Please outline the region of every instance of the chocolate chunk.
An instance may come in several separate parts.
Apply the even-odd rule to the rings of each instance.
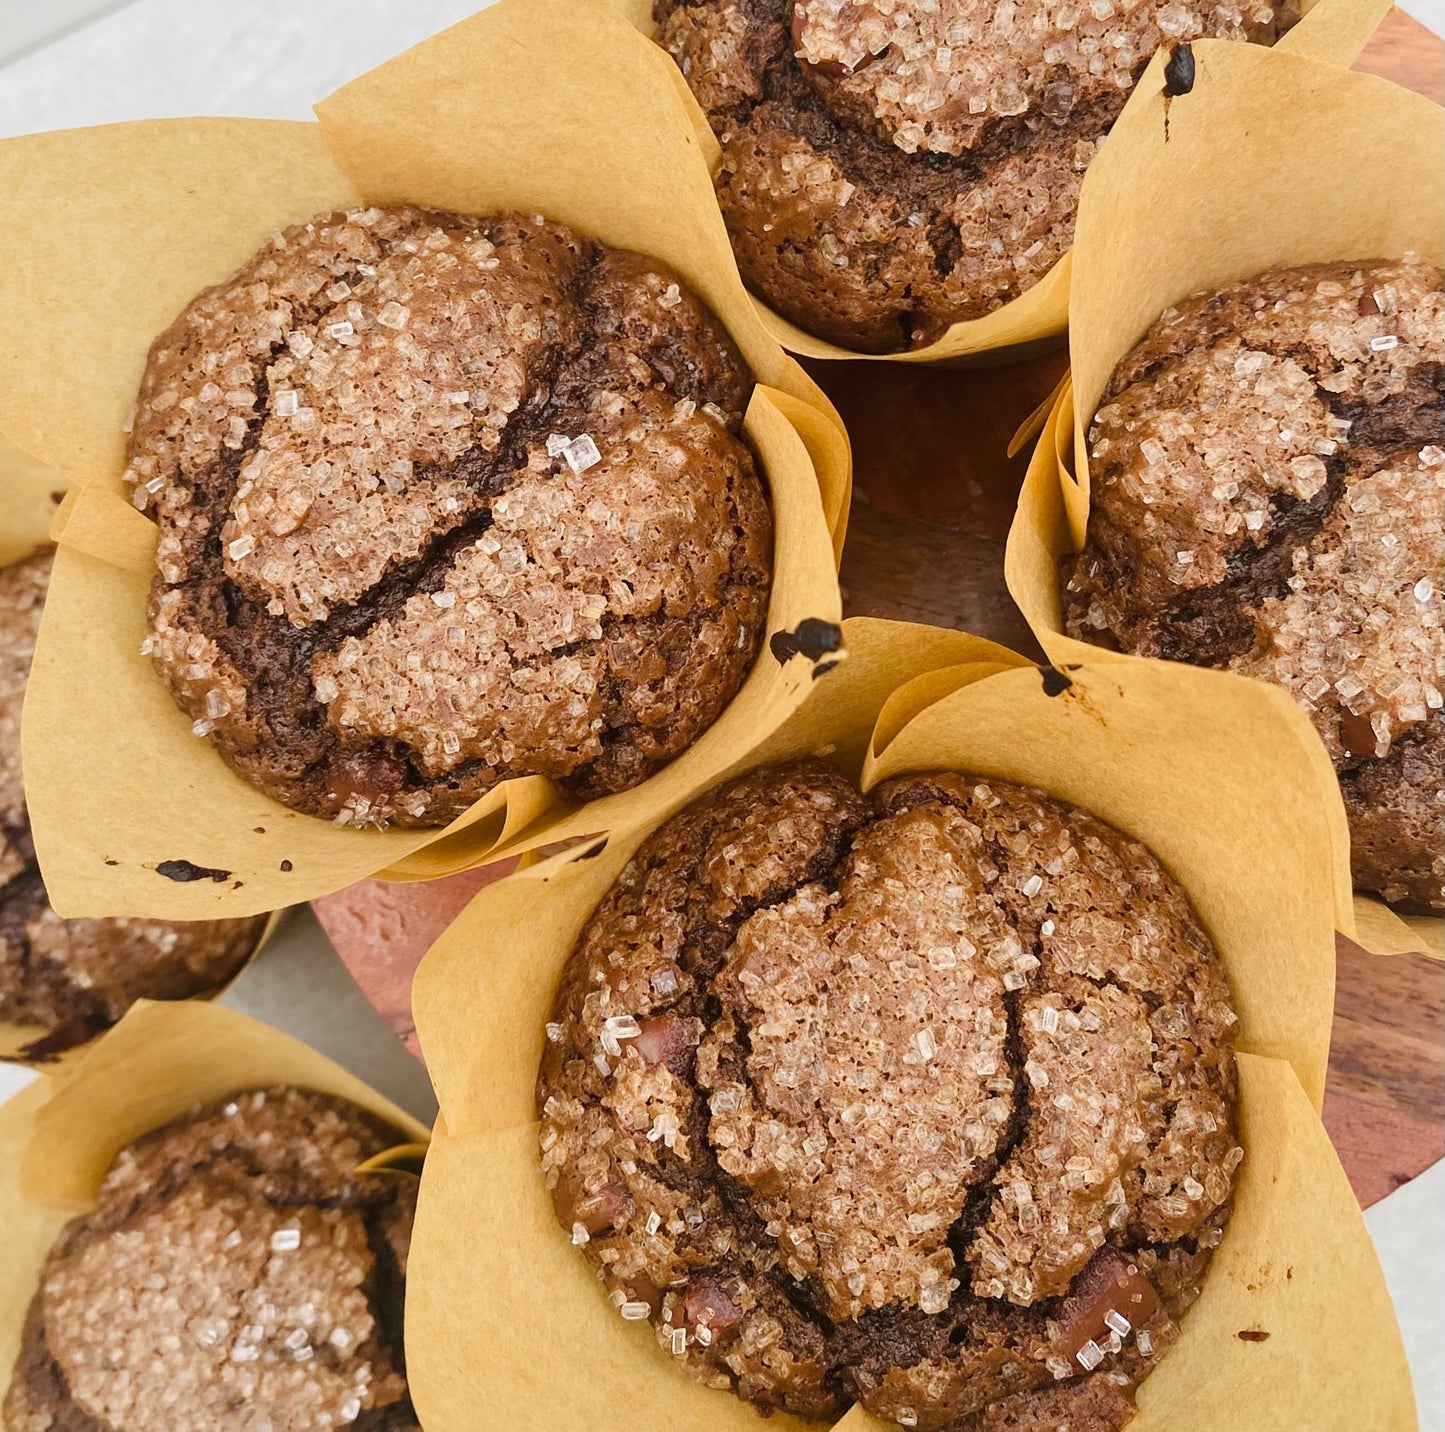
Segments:
[[[1192,48],[1187,42],[1173,46],[1165,68],[1164,94],[1168,99],[1177,98],[1192,92],[1196,76],[1196,66]]]
[[[628,1302],[647,1304],[649,1310],[649,1315],[654,1318],[661,1313],[664,1301],[664,1293],[655,1283],[644,1274],[636,1273],[622,1278],[609,1276],[607,1283],[610,1290],[621,1292]]]
[[[1358,714],[1345,711],[1341,714],[1339,729],[1341,745],[1349,755],[1358,758],[1373,758],[1376,754],[1377,739],[1368,714]]]
[[[820,661],[824,656],[842,650],[843,636],[840,625],[819,619],[809,618],[800,622],[795,630],[777,632],[770,638],[770,650],[779,663],[785,663],[794,656],[801,654],[811,661]]]
[[[156,873],[179,883],[188,883],[203,880],[210,880],[216,883],[223,883],[231,878],[232,872],[228,870],[201,866],[184,859],[173,859],[160,862],[155,867]]]
[[[738,1331],[745,1314],[718,1279],[703,1276],[690,1279],[683,1301],[683,1314],[687,1328],[695,1337],[698,1327],[709,1329],[713,1344],[725,1342]]]
[[[665,1066],[680,1077],[690,1077],[696,1050],[698,1036],[695,1024],[674,1014],[638,1020],[639,1035],[625,1043],[624,1049],[632,1049],[646,1064]]]
[[[1051,665],[1043,665],[1039,668],[1041,674],[1044,692],[1048,697],[1056,697],[1061,695],[1072,687],[1073,683],[1071,678],[1059,669]]]
[[[559,1223],[568,1233],[579,1223],[590,1235],[599,1233],[624,1221],[632,1211],[634,1201],[620,1184],[610,1184],[591,1194],[586,1193],[571,1180],[563,1177],[554,1192],[554,1203]]]
[[[1073,1366],[1092,1370],[1098,1363],[1093,1357],[1079,1358],[1091,1342],[1099,1350],[1108,1340],[1111,1331],[1123,1338],[1147,1323],[1159,1309],[1159,1295],[1137,1264],[1119,1251],[1107,1245],[1099,1251],[1076,1278],[1063,1302],[1059,1317],[1062,1329],[1059,1353]]]
[[[1238,1339],[1248,1342],[1263,1342],[1268,1340],[1271,1335],[1268,1331],[1257,1329],[1239,1330],[1236,1335]]]
[[[342,804],[360,798],[378,805],[385,803],[405,786],[408,775],[407,764],[382,751],[339,750],[328,754],[326,782],[328,792]]]

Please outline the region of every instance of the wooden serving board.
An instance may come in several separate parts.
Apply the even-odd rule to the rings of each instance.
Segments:
[[[1003,552],[1026,462],[1005,457],[1018,424],[1050,394],[1068,365],[1062,348],[1022,364],[962,371],[873,363],[817,363],[809,366],[847,422],[855,457],[854,500],[841,575],[845,613],[916,621],[968,630],[1038,659],[1042,654],[1004,587]],[[1408,1181],[1445,1154],[1445,965],[1421,955],[1374,957],[1339,938],[1337,990],[1324,1120],[1363,1207]],[[409,993],[412,973],[427,949],[476,891],[507,870],[495,867],[420,885],[369,881],[314,903],[317,914],[366,996],[416,1052]],[[1445,42],[1397,10],[1383,24],[1357,65],[1445,103]]]

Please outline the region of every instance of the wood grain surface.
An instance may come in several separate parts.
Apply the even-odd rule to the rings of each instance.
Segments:
[[[1068,364],[1063,348],[1023,364],[958,371],[873,363],[812,364],[810,369],[846,419],[855,453],[855,495],[842,571],[846,614],[884,616],[970,630],[1037,658],[1039,650],[1003,585],[1003,550],[1026,460],[1006,458],[1007,444],[1022,420],[1050,394]],[[1374,957],[1341,938],[1325,1122],[1361,1204],[1368,1207],[1445,1154],[1445,965],[1421,955]],[[430,944],[481,885],[505,872],[488,869],[428,884],[365,883],[316,903],[317,914],[364,991],[415,1051],[409,996],[410,975]],[[1445,43],[1398,10],[1388,17],[1357,65],[1440,101],[1445,101]]]

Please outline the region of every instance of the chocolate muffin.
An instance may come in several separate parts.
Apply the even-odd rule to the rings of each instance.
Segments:
[[[1170,1345],[1226,1225],[1237,1163],[1232,1007],[1220,961],[1183,895],[1148,851],[1095,819],[1032,790],[945,773],[894,781],[864,796],[830,766],[810,761],[749,774],[673,819],[643,844],[586,925],[561,983],[538,1081],[543,1166],[562,1226],[593,1265],[624,1320],[651,1321],[662,1349],[690,1376],[769,1408],[834,1419],[856,1402],[902,1426],[958,1432],[1120,1428],[1133,1413],[1132,1390]]]
[[[1408,911],[1440,912],[1445,874],[1445,715],[1442,711],[1445,454],[1445,306],[1441,269],[1408,258],[1291,267],[1188,300],[1166,313],[1115,371],[1089,434],[1092,508],[1086,542],[1067,582],[1064,616],[1071,635],[1124,650],[1231,670],[1283,685],[1309,715],[1335,763],[1349,819],[1355,883]]]
[[[361,1432],[414,1432],[418,1425],[406,1388],[402,1332],[406,1266],[418,1182],[408,1174],[355,1174],[357,1164],[398,1142],[393,1130],[344,1100],[284,1086],[239,1094],[148,1135],[120,1152],[105,1178],[94,1210],[66,1225],[43,1266],[3,1413],[6,1432],[293,1432],[348,1428]]]
[[[0,570],[0,1023],[43,1026],[47,1033],[22,1053],[40,1061],[93,1037],[117,1021],[137,998],[178,999],[211,991],[229,979],[249,957],[264,928],[264,919],[176,922],[129,918],[60,918],[50,907],[31,839],[22,783],[20,730],[23,699],[51,568],[48,551]]]
[[[857,351],[884,352],[929,344],[954,322],[981,317],[1030,289],[1069,250],[1083,175],[1156,48],[1206,37],[1271,43],[1299,18],[1298,0],[1218,5],[1191,0],[730,0],[655,0],[658,37],[680,66],[723,147],[717,192],[744,278],[770,305],[802,328]]]
[[[130,435],[128,476],[136,504],[160,524],[147,648],[179,704],[237,772],[286,806],[344,824],[443,826],[508,777],[546,775],[580,798],[628,789],[684,750],[714,721],[742,684],[763,636],[770,585],[771,521],[762,481],[740,428],[753,380],[723,327],[662,264],[602,245],[542,218],[373,209],[325,215],[280,234],[231,279],[199,296],[152,348]]]

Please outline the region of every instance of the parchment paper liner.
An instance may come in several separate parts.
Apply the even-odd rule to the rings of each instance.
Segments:
[[[22,559],[46,543],[48,530],[57,506],[54,498],[68,490],[70,479],[66,473],[42,465],[0,437],[0,567]],[[0,1019],[0,1060],[32,1065],[53,1072],[75,1061],[94,1043],[93,1039],[38,1064],[24,1058],[21,1052],[47,1032],[42,1025],[9,1023]],[[281,911],[270,916],[245,960],[224,983],[190,998],[208,1000],[218,998],[238,978],[271,937],[281,918]]]
[[[1067,252],[1042,279],[1017,298],[981,318],[955,323],[931,345],[907,352],[880,354],[855,352],[808,333],[767,306],[761,298],[754,298],[762,320],[780,344],[793,352],[815,359],[847,359],[969,366],[989,354],[988,362],[1015,361],[1052,347],[1068,326],[1071,255]],[[1273,47],[1341,67],[1352,64],[1392,5],[1390,0],[1303,0],[1304,18]],[[711,170],[715,173],[722,155],[705,116],[676,67],[671,65],[673,80],[698,132]],[[651,0],[612,0],[638,30],[649,37],[655,33]]]
[[[1047,697],[1039,669],[967,635],[858,619],[844,625],[851,656],[834,684],[805,705],[747,764],[824,750],[870,785],[897,773],[946,767],[1034,783],[1093,811],[1148,843],[1186,887],[1225,958],[1240,1015],[1243,1163],[1234,1218],[1180,1343],[1142,1389],[1136,1432],[1355,1432],[1367,1404],[1372,1427],[1402,1432],[1414,1426],[1410,1383],[1392,1310],[1358,1207],[1317,1116],[1327,1060],[1333,986],[1332,831],[1319,799],[1308,722],[1279,691],[1218,673],[1147,665],[1077,667],[1063,696]],[[644,834],[636,831],[585,860],[568,851],[481,892],[422,963],[414,989],[416,1022],[443,1109],[423,1180],[410,1266],[408,1368],[414,1400],[428,1432],[585,1427],[590,1432],[629,1432],[640,1423],[680,1432],[816,1427],[782,1415],[765,1424],[737,1398],[698,1387],[668,1367],[649,1330],[621,1323],[586,1264],[557,1225],[539,1167],[533,1088],[555,985],[579,931]],[[884,1428],[855,1409],[839,1426]],[[1239,1340],[1238,1330],[1268,1331],[1267,1342]],[[1239,685],[1238,699],[1216,700],[1217,687]]]
[[[404,1165],[429,1138],[424,1126],[351,1074],[302,1043],[240,1013],[218,1005],[140,1003],[64,1073],[43,1078],[0,1108],[0,1402],[12,1376],[24,1319],[50,1245],[67,1220],[89,1208],[106,1171],[118,1151],[139,1136],[229,1092],[288,1083],[343,1097],[390,1123],[409,1142],[368,1162],[368,1166]]]
[[[851,468],[845,433],[820,391],[767,334],[740,282],[691,128],[679,124],[676,88],[658,81],[666,60],[602,0],[507,0],[345,87],[320,106],[321,126],[232,120],[158,121],[34,136],[0,144],[0,189],[10,201],[9,250],[0,271],[0,430],[47,463],[82,474],[86,486],[56,522],[60,548],[32,680],[26,727],[27,778],[36,843],[56,907],[64,914],[239,915],[307,899],[379,872],[398,878],[431,878],[559,841],[635,824],[714,778],[784,720],[812,688],[807,658],[780,665],[765,649],[735,702],[693,747],[645,786],[578,808],[542,777],[503,782],[445,831],[354,831],[288,811],[232,774],[209,744],[198,740],[139,650],[156,531],[122,490],[124,427],[150,343],[194,294],[244,263],[274,229],[339,205],[415,201],[475,212],[533,208],[671,263],[724,320],[759,380],[746,423],[769,480],[777,536],[769,632],[840,616],[836,571],[848,504]],[[157,862],[177,859],[232,875],[178,885],[153,873]]]
[[[1140,658],[1105,651],[1063,635],[1058,561],[1083,544],[1090,505],[1085,431],[1114,368],[1165,308],[1192,293],[1246,278],[1281,264],[1400,255],[1411,249],[1435,264],[1445,260],[1442,111],[1428,100],[1373,76],[1346,73],[1276,51],[1212,41],[1195,45],[1195,89],[1171,103],[1166,142],[1158,58],[1145,75],[1085,182],[1079,215],[1070,319],[1071,382],[1062,383],[1040,433],[1008,542],[1005,571],[1010,592],[1052,661],[1134,662]],[[1442,923],[1437,919],[1402,920],[1373,897],[1351,898],[1345,811],[1336,793],[1330,804],[1338,849],[1337,928],[1380,952],[1442,949]],[[1321,744],[1318,750],[1320,781],[1335,791],[1333,770]]]
[[[0,568],[24,558],[47,541],[50,527],[61,499],[70,488],[71,480],[68,474],[42,463],[0,433]]]

